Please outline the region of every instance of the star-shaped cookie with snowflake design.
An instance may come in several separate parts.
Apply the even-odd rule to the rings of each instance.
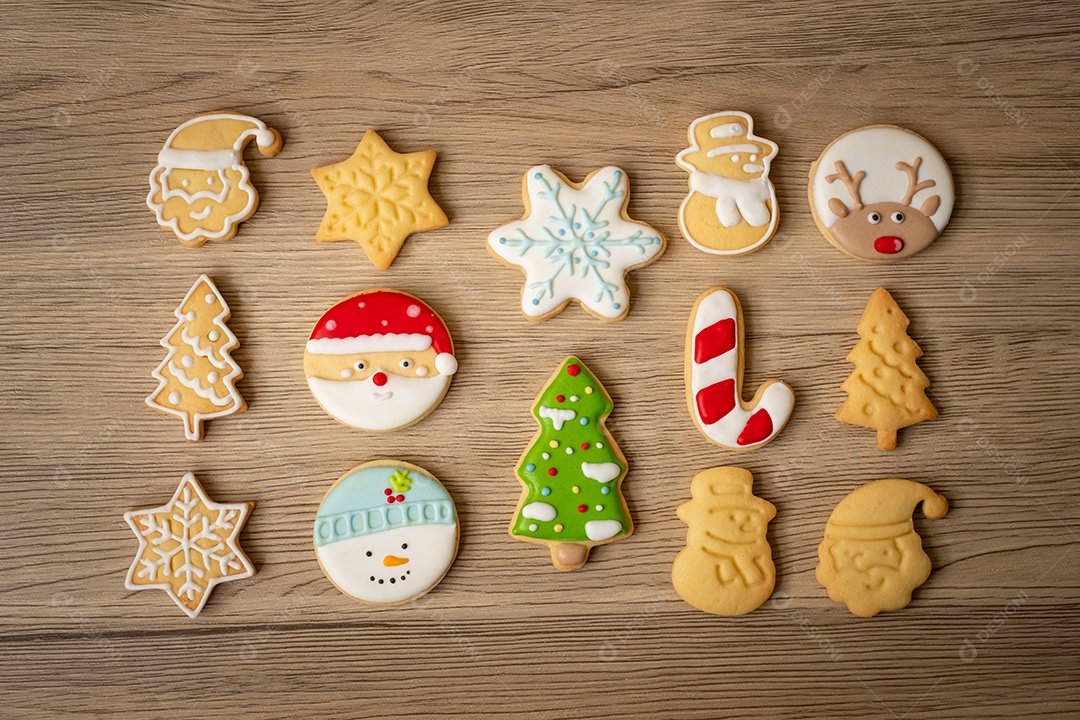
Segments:
[[[543,321],[561,312],[571,300],[576,300],[591,314],[608,321],[623,320],[629,309],[629,294],[625,277],[628,271],[648,264],[659,258],[666,248],[666,240],[658,231],[648,225],[630,219],[626,213],[629,197],[628,179],[624,170],[611,166],[594,171],[581,183],[575,184],[550,166],[540,165],[527,170],[522,183],[526,216],[492,231],[488,237],[488,248],[492,255],[505,264],[518,267],[527,275],[522,294],[522,311],[529,320]]]
[[[368,130],[353,155],[342,162],[313,169],[311,173],[327,199],[327,209],[316,235],[316,240],[325,242],[352,240],[360,244],[373,264],[381,270],[389,269],[406,239],[412,233],[445,227],[449,222],[445,214],[431,196],[427,186],[436,156],[434,150],[402,154],[394,152],[374,130]]]
[[[238,545],[238,536],[253,508],[253,503],[216,503],[209,498],[192,473],[186,473],[169,503],[159,507],[125,512],[125,519],[140,541],[138,553],[129,570],[125,584],[130,591],[154,588],[165,590],[172,600],[190,617],[195,618],[204,606],[214,586],[220,583],[250,577],[254,574],[254,567]]]

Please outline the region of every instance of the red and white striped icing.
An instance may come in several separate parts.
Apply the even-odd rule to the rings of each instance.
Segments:
[[[709,439],[718,444],[733,449],[752,449],[771,441],[789,420],[794,404],[794,394],[790,386],[780,381],[769,381],[762,385],[757,403],[749,406],[741,401],[740,334],[741,312],[735,295],[725,288],[715,288],[706,292],[699,300],[691,317],[689,390],[691,411],[698,426]]]

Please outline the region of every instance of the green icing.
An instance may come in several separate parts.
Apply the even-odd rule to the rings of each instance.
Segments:
[[[572,357],[565,359],[558,373],[541,394],[533,408],[533,414],[542,429],[517,467],[517,474],[527,488],[527,496],[522,509],[535,502],[546,503],[554,507],[557,514],[552,520],[525,517],[519,510],[511,532],[515,536],[565,542],[592,542],[586,532],[586,522],[599,520],[618,521],[623,527],[615,536],[624,536],[630,528],[630,519],[624,511],[619,483],[627,467],[616,451],[617,446],[603,427],[603,421],[614,407],[601,384],[579,359]],[[600,482],[583,473],[582,462],[597,465],[613,462],[619,469],[608,482]],[[569,375],[568,368],[573,365],[580,369],[576,376]],[[565,411],[574,411],[571,419]],[[553,467],[557,475],[548,474]],[[585,506],[585,512],[579,511],[579,506]],[[553,440],[558,446],[550,447]]]

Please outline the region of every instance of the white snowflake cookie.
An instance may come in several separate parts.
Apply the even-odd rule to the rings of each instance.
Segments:
[[[571,300],[576,300],[590,313],[604,320],[615,321],[623,319],[629,310],[629,293],[625,277],[630,270],[652,263],[662,255],[666,247],[665,237],[649,225],[632,220],[626,213],[629,197],[627,176],[623,170],[611,165],[594,171],[581,183],[574,183],[548,165],[539,165],[527,170],[522,183],[526,215],[491,232],[488,237],[488,251],[506,265],[519,267],[526,275],[521,304],[522,311],[530,321],[543,321],[561,312]]]

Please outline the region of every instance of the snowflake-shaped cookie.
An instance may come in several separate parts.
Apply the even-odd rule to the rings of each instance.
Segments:
[[[549,166],[541,165],[526,171],[523,188],[526,216],[492,231],[488,237],[489,252],[506,264],[520,267],[527,275],[522,294],[522,310],[529,320],[542,321],[560,312],[572,300],[578,300],[587,311],[605,320],[621,320],[629,310],[629,294],[624,275],[630,270],[650,263],[659,258],[666,248],[666,240],[660,233],[648,225],[631,220],[625,212],[628,201],[628,182],[625,172],[610,165],[593,172],[581,184],[575,184]]]
[[[318,241],[354,240],[362,246],[371,261],[381,270],[389,268],[409,234],[444,227],[449,223],[447,217],[428,192],[427,184],[436,156],[434,151],[400,154],[393,151],[374,130],[368,130],[353,155],[340,163],[313,169],[312,174],[327,199],[327,209],[316,235]]]
[[[237,543],[239,533],[253,507],[253,503],[217,503],[210,500],[192,473],[187,473],[169,502],[160,507],[126,512],[124,518],[140,540],[139,552],[129,570],[125,585],[130,590],[153,588],[165,590],[173,601],[190,617],[196,617],[206,602],[213,587],[219,583],[249,577],[254,574],[254,568]]]

